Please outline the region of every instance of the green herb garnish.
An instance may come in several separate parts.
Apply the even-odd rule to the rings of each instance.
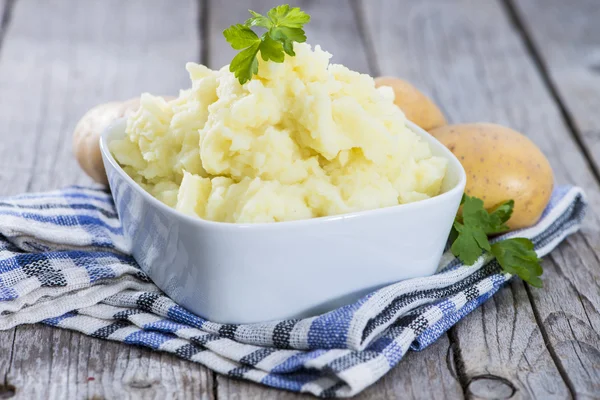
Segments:
[[[510,200],[499,205],[489,212],[483,208],[483,200],[463,194],[462,205],[462,216],[457,215],[450,238],[452,242],[451,252],[467,265],[473,265],[484,251],[491,252],[496,258],[503,270],[508,273],[517,275],[533,286],[538,287],[542,286],[541,276],[543,271],[531,240],[524,238],[510,238],[491,244],[488,239],[488,235],[504,232],[509,229],[506,223],[513,213],[514,201]]]
[[[258,61],[257,56],[260,51],[263,61],[273,61],[279,63],[283,62],[285,55],[294,56],[293,42],[306,42],[306,36],[302,26],[310,21],[310,16],[298,8],[291,8],[286,4],[273,8],[264,16],[249,9],[251,16],[244,24],[235,24],[223,31],[223,34],[234,50],[241,50],[231,61],[229,69],[242,84],[250,80],[258,71]],[[268,30],[260,37],[250,28],[261,27]]]

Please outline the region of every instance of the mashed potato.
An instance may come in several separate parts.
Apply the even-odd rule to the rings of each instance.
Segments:
[[[446,169],[446,160],[432,155],[428,145],[405,126],[405,116],[394,104],[394,94],[389,87],[376,88],[371,77],[328,62],[331,54],[305,44],[295,44],[296,57],[286,57],[284,63],[264,62],[259,58],[259,74],[242,86],[226,66],[217,72],[191,62],[186,66],[192,82],[191,89],[181,91],[178,99],[168,102],[148,94],[142,95],[140,110],[128,119],[125,139],[111,141],[110,148],[116,159],[131,177],[156,198],[181,212],[208,220],[230,222],[267,222],[297,220],[390,206],[425,199],[438,194]]]

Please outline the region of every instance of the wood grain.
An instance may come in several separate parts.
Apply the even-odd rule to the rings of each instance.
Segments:
[[[13,346],[15,334],[15,330],[14,328],[7,331],[0,331],[0,398],[8,398],[13,397],[16,389],[14,385],[8,380],[8,374],[13,354]]]
[[[527,294],[521,281],[513,281],[510,285],[499,292],[484,305],[473,312],[453,329],[452,337],[460,351],[461,373],[466,375],[463,379],[468,393],[474,398],[510,398],[517,393],[520,398],[560,399],[569,398],[569,391],[561,376],[559,371],[546,347],[543,336],[538,328]]]
[[[303,400],[314,399],[313,395],[295,393],[266,387],[252,382],[234,379],[220,375],[216,375],[216,391],[218,400],[262,400],[266,399],[289,400]]]
[[[344,64],[349,68],[362,72],[369,72],[369,66],[368,59],[360,33],[356,26],[357,22],[353,10],[353,0],[330,0],[326,1],[300,0],[293,3],[293,7],[299,7],[312,16],[310,23],[305,28],[309,43],[313,45],[320,45],[325,50],[333,54],[331,62]],[[250,16],[248,8],[264,14],[271,8],[282,3],[280,0],[252,0],[241,2],[234,0],[210,0],[208,10],[209,14],[208,23],[208,43],[209,53],[208,64],[211,68],[218,69],[230,62],[236,53],[227,43],[222,35],[222,31],[232,24],[244,21]]]
[[[302,0],[293,4],[312,15],[311,21],[306,27],[308,42],[313,45],[318,44],[333,54],[332,62],[342,63],[352,69],[367,73],[375,74],[369,62],[369,56],[360,29],[362,23],[356,14],[355,1],[335,0],[324,2]],[[431,350],[416,354],[411,354],[383,379],[357,398],[364,399],[389,398],[405,398],[409,392],[415,398],[462,398],[462,390],[457,380],[454,379],[446,361],[448,340],[445,335]],[[225,46],[221,31],[231,24],[248,18],[247,8],[263,13],[280,2],[276,0],[252,0],[241,4],[234,0],[216,0],[209,3],[209,57],[208,64],[213,68],[217,68],[229,62],[235,53]],[[217,376],[217,391],[219,398],[238,399],[270,397],[295,399],[305,396],[291,393],[282,394],[274,389],[266,389],[254,384]]]
[[[71,137],[74,126],[87,109],[99,103],[133,97],[144,91],[160,94],[172,94],[188,83],[185,62],[197,59],[200,50],[196,26],[198,9],[195,0],[186,0],[173,7],[169,1],[95,1],[77,2],[62,0],[47,2],[25,0],[17,2],[13,10],[11,23],[5,35],[0,66],[0,89],[3,94],[0,100],[0,120],[5,130],[13,133],[4,135],[0,167],[18,170],[22,178],[24,169],[31,169],[26,188],[34,191],[89,181],[78,168],[71,154]],[[23,191],[20,185],[9,192]]]
[[[517,24],[528,38],[528,44],[535,55],[548,87],[552,91],[573,131],[581,141],[592,164],[598,172],[600,164],[600,119],[597,110],[600,105],[600,61],[597,50],[600,43],[600,26],[595,22],[600,16],[600,5],[593,1],[579,0],[572,2],[520,0],[508,3]],[[548,272],[556,276],[549,294],[531,289],[537,317],[548,327],[546,340],[552,343],[561,366],[568,373],[573,390],[582,396],[592,397],[600,392],[600,350],[598,346],[600,327],[600,302],[598,296],[600,238],[595,228],[597,221],[594,217],[594,227],[586,229],[586,236],[577,236],[570,238],[560,251],[554,253],[548,265]],[[572,264],[573,268],[565,268],[565,264]]]
[[[0,49],[1,47],[4,34],[4,33],[8,24],[8,20],[10,15],[10,12],[9,7],[11,6],[10,1],[11,0],[0,0]]]
[[[212,399],[212,372],[196,364],[184,361],[172,355],[95,339],[74,332],[35,325],[19,327],[18,342],[12,363],[12,370],[9,376],[10,383],[16,387],[16,399],[50,398],[55,399],[107,399],[128,397],[132,399],[161,398]]]
[[[456,367],[447,335],[444,335],[433,344],[421,352],[409,352],[401,362],[388,374],[383,377],[379,382],[367,389],[355,398],[362,400],[389,399],[416,399],[420,400],[437,399],[446,399],[450,400],[459,399],[464,397],[462,389],[456,375]]]
[[[110,1],[102,0],[80,2],[61,0],[46,2],[20,0],[15,4],[0,52],[0,122],[4,128],[0,133],[0,196],[27,191],[53,189],[65,185],[89,181],[78,168],[71,154],[71,136],[74,125],[88,108],[98,103],[132,97],[144,91],[159,93],[175,93],[189,81],[183,65],[186,61],[199,59],[200,45],[197,30],[198,5],[192,0],[179,2],[176,8],[167,0]],[[37,325],[20,327],[0,334],[0,398],[14,394],[18,399],[51,398],[212,398],[213,373],[200,365],[183,361],[173,356],[135,347],[90,338],[77,333]]]
[[[14,328],[7,331],[0,331],[0,398],[9,398],[14,397],[16,388],[8,380],[8,374],[13,354],[13,347],[16,330]],[[10,15],[12,10],[13,2],[9,0],[0,0],[0,58],[5,35],[8,28]],[[19,189],[19,185],[22,180],[22,173],[16,173],[0,166],[0,182],[6,187],[15,187],[15,191]],[[0,145],[0,154],[3,154],[2,149],[5,147],[1,145],[4,141],[4,137],[1,137]],[[26,186],[21,184],[21,187]]]
[[[600,117],[597,110],[600,106],[600,26],[597,22],[600,18],[600,4],[594,0],[577,0],[566,2],[558,0],[515,0],[507,2],[514,12],[517,23],[526,33],[550,86],[560,102],[569,121],[580,137],[590,155],[596,169],[600,171]]]
[[[595,0],[577,0],[574,4],[557,0],[515,0],[517,30],[510,11],[501,1],[371,0],[363,2],[359,13],[354,15],[355,0],[302,1],[295,3],[314,16],[307,29],[310,43],[319,43],[334,54],[333,61],[363,72],[393,74],[407,78],[432,96],[452,122],[489,121],[505,124],[528,134],[549,157],[559,183],[571,182],[586,188],[592,209],[582,233],[572,237],[544,261],[544,289],[526,288],[519,280],[511,283],[454,328],[424,352],[409,354],[395,369],[357,398],[463,398],[454,370],[470,398],[595,398],[600,391],[600,261],[600,192],[598,183],[572,135],[579,134],[588,148],[597,169],[600,158],[598,101],[597,9]],[[256,0],[244,2],[210,0],[205,7],[196,1],[138,0],[50,1],[18,0],[0,41],[0,195],[55,188],[67,184],[89,182],[79,170],[70,154],[70,135],[77,120],[88,107],[100,102],[131,97],[143,91],[169,94],[189,85],[183,64],[203,56],[211,67],[221,67],[233,56],[220,33],[228,25],[246,18],[247,8],[263,11],[280,2],[273,0]],[[0,397],[33,398],[214,398],[295,398],[305,397],[219,376],[213,388],[213,374],[203,367],[162,354],[41,326],[27,326],[0,333]],[[206,35],[207,47],[202,48],[197,34]],[[0,0],[0,21],[4,7],[9,0]],[[201,8],[209,13],[200,17]]]
[[[567,377],[568,383],[575,394],[582,398],[596,398],[600,392],[600,306],[598,295],[598,282],[600,282],[600,272],[597,255],[591,249],[588,236],[577,235],[570,238],[544,262],[545,273],[548,277],[546,286],[543,290],[528,288],[536,316],[544,328],[545,341],[549,343],[557,361]]]
[[[352,399],[358,400],[393,399],[421,399],[425,400],[434,399],[456,399],[463,398],[462,390],[455,376],[453,361],[447,336],[443,337],[428,348],[421,352],[411,352],[390,372],[379,381]],[[228,400],[258,400],[268,398],[283,400],[310,399],[312,396],[286,392],[266,388],[253,383],[235,380],[221,376],[217,376],[217,391],[219,399]]]
[[[537,68],[535,63],[501,3],[470,0],[447,2],[431,0],[422,2],[398,1],[365,2],[363,9],[367,14],[369,30],[381,72],[406,78],[429,93],[442,108],[452,122],[489,121],[509,126],[527,134],[549,157],[559,183],[569,182],[585,187],[594,206],[583,233],[570,240],[578,242],[587,264],[597,267],[599,192],[597,183]],[[574,286],[572,291],[545,289],[532,291],[532,297],[521,283],[513,283],[460,323],[453,331],[458,351],[461,379],[470,397],[505,398],[517,395],[522,398],[565,398],[571,394],[588,394],[600,365],[592,358],[581,359],[576,351],[557,351],[556,344],[567,342],[579,343],[581,335],[565,330],[552,329],[546,316],[559,311],[583,321],[588,330],[593,329],[582,308],[570,302],[562,302],[568,310],[558,308],[559,304],[550,302],[551,297],[576,299],[585,286]],[[564,244],[544,265],[556,264],[558,270],[571,272],[576,275],[583,272],[576,259],[566,258],[554,261],[569,244]],[[586,284],[595,295],[588,313],[597,314],[598,280]],[[559,278],[549,268],[543,279],[553,288]],[[600,348],[600,342],[593,337],[586,342],[592,348]],[[578,363],[582,364],[579,370],[562,368]],[[546,339],[551,331],[553,339],[548,348]]]

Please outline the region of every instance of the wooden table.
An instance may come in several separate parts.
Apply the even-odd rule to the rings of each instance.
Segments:
[[[333,61],[372,75],[396,75],[408,79],[432,96],[452,122],[488,121],[505,124],[529,135],[549,157],[559,183],[572,183],[586,188],[591,207],[582,232],[569,238],[544,261],[544,289],[535,289],[515,280],[423,352],[409,354],[391,373],[356,398],[364,399],[411,398],[588,399],[600,396],[600,1],[596,0],[363,0],[299,0],[294,3],[314,16],[307,29],[309,41],[334,53]],[[279,1],[271,0],[0,0],[0,196],[89,183],[71,156],[71,134],[78,119],[90,107],[101,102],[132,97],[143,91],[170,95],[189,85],[184,62],[197,61],[217,69],[233,57],[220,32],[232,23],[245,20],[247,8],[264,11]],[[114,398],[291,399],[304,397],[218,376],[202,366],[169,355],[91,338],[72,332],[36,325],[0,332],[0,398],[34,399],[39,398]]]

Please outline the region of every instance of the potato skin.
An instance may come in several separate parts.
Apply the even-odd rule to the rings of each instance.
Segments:
[[[452,151],[460,161],[467,174],[466,194],[483,199],[485,208],[489,209],[508,199],[513,199],[515,203],[513,214],[507,225],[513,230],[531,226],[538,221],[551,196],[554,181],[551,166],[542,152],[530,139],[511,129],[498,125],[486,123],[450,125],[434,129],[430,133]]]
[[[73,152],[81,168],[95,181],[101,184],[107,185],[108,181],[105,172],[100,149],[99,140],[101,134],[106,127],[113,121],[122,117],[127,117],[138,111],[140,104],[140,98],[136,97],[122,102],[111,102],[98,105],[89,110],[80,120],[75,128],[73,136]],[[168,101],[174,97],[162,96]]]
[[[375,79],[375,87],[386,86],[391,87],[395,93],[395,103],[404,113],[408,119],[420,127],[427,131],[447,124],[446,119],[439,108],[423,93],[411,84],[401,79],[393,77],[379,77]]]

